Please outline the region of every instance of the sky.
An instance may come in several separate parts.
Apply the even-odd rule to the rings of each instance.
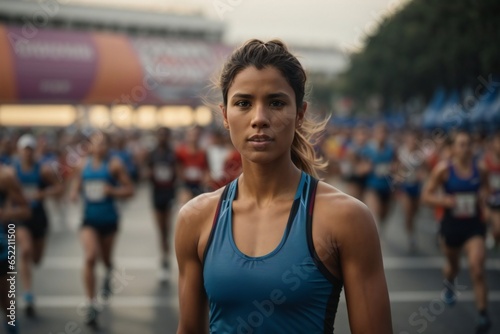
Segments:
[[[383,17],[392,14],[409,0],[184,0],[180,1],[162,0],[64,0],[65,3],[94,4],[158,10],[163,11],[200,11],[212,19],[221,21],[227,25],[226,42],[239,43],[249,38],[258,38],[262,39],[279,38],[289,43],[312,46],[333,47],[339,48],[343,51],[351,51],[361,48],[365,37],[373,32]]]

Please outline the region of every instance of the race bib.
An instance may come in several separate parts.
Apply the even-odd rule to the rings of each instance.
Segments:
[[[489,176],[489,180],[490,186],[493,191],[496,191],[500,190],[500,174],[492,174]]]
[[[164,165],[158,165],[154,167],[154,176],[155,180],[162,182],[166,182],[171,181],[173,174],[172,169],[170,166]]]
[[[460,194],[455,195],[455,206],[453,209],[453,215],[458,218],[471,218],[476,215],[477,199],[477,195],[474,193],[466,193]]]
[[[37,193],[39,189],[37,185],[24,185],[22,186],[23,194],[28,200],[32,200],[35,196]]]
[[[201,169],[197,167],[191,166],[186,168],[184,174],[186,179],[196,181],[200,180],[202,178],[203,174]]]
[[[84,193],[87,200],[93,202],[102,201],[106,198],[105,191],[105,185],[106,185],[105,181],[99,180],[92,180],[90,181],[85,181],[84,184]]]
[[[375,175],[379,177],[384,177],[389,175],[390,171],[390,164],[377,164],[375,167]]]

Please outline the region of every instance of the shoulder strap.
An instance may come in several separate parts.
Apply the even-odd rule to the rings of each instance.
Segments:
[[[321,260],[315,249],[312,234],[312,221],[315,201],[317,186],[319,182],[316,178],[311,177],[311,182],[309,188],[309,197],[307,205],[307,210],[306,233],[307,241],[309,252],[319,270],[333,285],[337,287],[342,286],[342,282],[337,278],[329,271]]]
[[[233,183],[230,183],[225,186],[223,191],[220,197],[214,217],[210,234],[203,254],[203,264],[205,263],[205,259],[211,244],[214,237],[215,232],[218,220],[219,220],[220,211],[223,203],[226,199],[229,191],[230,185]],[[237,180],[234,181],[237,182]]]

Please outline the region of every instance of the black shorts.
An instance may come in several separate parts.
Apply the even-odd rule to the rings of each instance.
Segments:
[[[367,178],[366,176],[354,175],[347,175],[349,176],[344,176],[343,178],[346,183],[352,183],[363,188],[366,186],[366,182]]]
[[[164,212],[169,210],[173,204],[174,200],[175,200],[176,192],[175,188],[171,187],[159,188],[161,187],[153,187],[152,194],[152,200],[154,208],[157,211]]]
[[[110,234],[114,233],[118,231],[118,222],[109,223],[109,222],[104,223],[102,222],[95,222],[87,220],[84,220],[80,228],[89,227],[95,230],[99,235],[99,236],[104,237]]]
[[[440,229],[439,233],[446,245],[447,246],[453,248],[460,248],[471,238],[477,236],[486,237],[486,224],[482,223],[479,218],[465,219],[456,219],[446,214],[440,225]]]
[[[390,201],[391,197],[392,194],[390,189],[383,189],[369,188],[370,190],[374,192],[382,204]]]
[[[48,229],[48,219],[44,208],[42,207],[36,209],[32,209],[32,215],[30,219],[25,221],[20,221],[16,223],[17,227],[24,227],[28,229],[34,239],[38,239],[43,238],[46,236]]]

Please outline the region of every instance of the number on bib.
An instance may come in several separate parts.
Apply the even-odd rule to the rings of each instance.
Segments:
[[[459,194],[455,195],[455,200],[456,204],[453,210],[453,216],[460,218],[473,218],[476,214],[476,201],[477,195],[474,193],[466,193],[464,194]]]
[[[93,180],[91,181],[85,181],[84,184],[84,190],[85,196],[89,201],[94,202],[101,201],[105,199],[105,182],[100,180]]]

